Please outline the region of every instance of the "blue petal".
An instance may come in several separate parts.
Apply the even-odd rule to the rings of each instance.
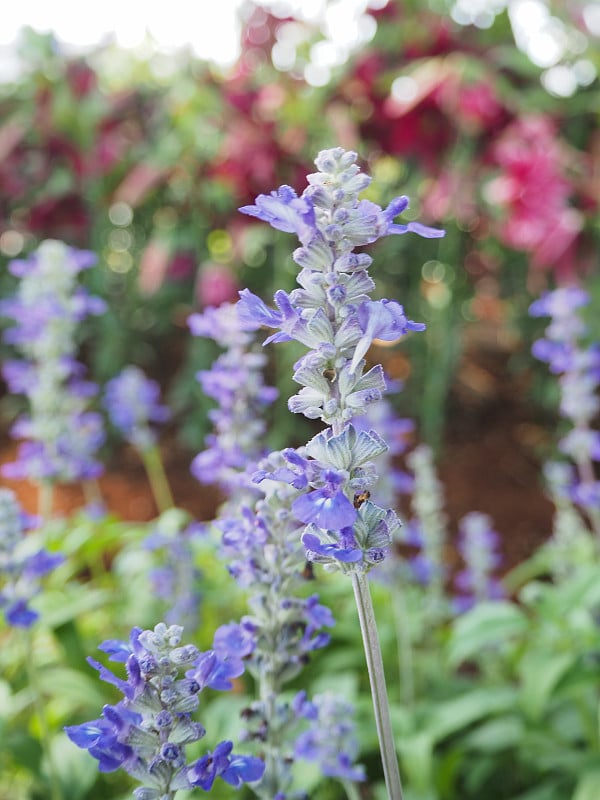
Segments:
[[[307,524],[313,523],[321,528],[331,530],[339,530],[352,524],[356,518],[357,512],[352,503],[343,492],[339,491],[333,494],[326,489],[318,489],[297,498],[292,505],[292,511],[296,518]]]

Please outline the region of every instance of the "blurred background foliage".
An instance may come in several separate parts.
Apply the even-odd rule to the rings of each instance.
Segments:
[[[87,275],[93,291],[109,300],[109,313],[92,321],[94,345],[87,357],[93,377],[103,382],[130,361],[141,365],[167,386],[186,442],[198,448],[204,436],[194,373],[215,355],[207,344],[190,341],[185,323],[190,310],[234,298],[243,285],[269,298],[277,287],[291,288],[295,271],[287,238],[235,213],[237,207],[285,182],[301,191],[317,150],[334,145],[355,149],[375,179],[370,197],[383,205],[398,193],[411,196],[411,209],[405,216],[445,227],[448,236],[434,245],[414,237],[391,237],[379,243],[374,254],[380,294],[402,300],[410,316],[428,323],[428,335],[407,342],[402,355],[383,353],[391,376],[408,382],[401,409],[419,418],[421,437],[435,445],[441,441],[449,389],[466,341],[477,340],[507,352],[516,369],[522,368],[531,336],[525,312],[533,295],[554,284],[583,280],[598,297],[598,205],[600,178],[598,7],[583,0],[549,3],[538,0],[397,0],[321,3],[321,16],[308,14],[314,3],[246,2],[241,5],[241,48],[236,63],[220,67],[185,50],[158,53],[151,42],[129,51],[107,42],[76,56],[53,36],[24,29],[20,37],[17,74],[0,85],[0,252],[3,262],[31,251],[41,239],[52,237],[98,252],[101,266]],[[15,281],[1,269],[0,294],[11,294]]]

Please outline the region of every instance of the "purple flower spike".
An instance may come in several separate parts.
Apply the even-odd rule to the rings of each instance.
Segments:
[[[7,489],[0,489],[0,607],[8,623],[16,627],[30,627],[39,617],[38,613],[30,607],[30,602],[41,590],[40,580],[64,562],[64,555],[57,553],[51,553],[42,549],[32,554],[27,551],[26,532],[38,524],[38,520],[22,511],[14,493]]]
[[[100,771],[107,772],[123,769],[143,785],[133,791],[135,797],[156,800],[161,797],[174,797],[176,792],[199,786],[208,790],[218,775],[236,787],[245,781],[260,778],[265,765],[257,758],[233,755],[231,742],[223,742],[213,751],[189,766],[186,761],[186,745],[200,740],[206,732],[203,726],[191,718],[199,705],[198,694],[204,687],[188,673],[180,678],[180,669],[198,664],[212,659],[213,668],[217,661],[214,653],[200,654],[194,645],[181,645],[182,627],[161,623],[152,630],[133,629],[128,643],[108,639],[101,647],[118,661],[122,661],[126,651],[130,651],[127,660],[127,681],[120,679],[91,658],[90,662],[100,673],[100,677],[117,687],[125,695],[119,703],[103,707],[103,718],[66,728],[67,736],[79,747],[87,750],[98,760]]]
[[[16,296],[1,305],[0,311],[15,323],[4,332],[4,341],[17,349],[20,359],[7,361],[5,378],[13,390],[27,395],[30,411],[17,420],[11,432],[14,438],[26,439],[19,448],[16,462],[4,466],[3,473],[13,477],[48,482],[72,482],[97,477],[103,469],[96,455],[105,438],[101,416],[88,410],[89,401],[96,393],[95,384],[83,380],[84,367],[76,361],[78,326],[85,317],[105,311],[105,303],[98,298],[89,296],[84,288],[78,285],[78,273],[93,262],[92,254],[75,250],[57,241],[46,240],[28,262],[15,262],[11,271],[21,279]]]
[[[152,423],[162,423],[168,420],[170,416],[169,410],[160,404],[160,388],[158,383],[147,378],[141,370],[134,366],[127,366],[118,375],[107,383],[105,391],[105,404],[112,422],[122,435],[139,450],[145,452],[156,444],[156,437],[151,427]]]

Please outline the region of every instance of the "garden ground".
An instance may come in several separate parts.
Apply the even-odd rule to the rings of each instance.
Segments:
[[[458,520],[467,512],[476,510],[489,514],[501,536],[505,568],[510,568],[527,558],[551,533],[553,507],[543,493],[539,456],[542,449],[554,436],[531,402],[526,376],[515,375],[508,367],[513,346],[495,328],[479,324],[467,344],[449,398],[445,442],[438,465],[440,478],[444,486],[446,506],[451,532],[455,532]],[[100,482],[102,492],[109,509],[124,520],[151,520],[156,514],[156,508],[141,464],[132,449],[124,448],[113,458]],[[163,440],[162,452],[176,503],[199,519],[211,519],[218,500],[215,490],[198,484],[189,471],[190,456],[174,438],[167,435]],[[80,486],[64,486],[57,493],[54,510],[64,514],[84,503]],[[25,482],[3,481],[14,490],[27,510],[36,511],[36,489]],[[15,447],[4,431],[0,448],[0,463],[13,459]]]

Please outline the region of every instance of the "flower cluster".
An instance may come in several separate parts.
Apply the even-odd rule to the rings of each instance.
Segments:
[[[201,573],[195,563],[195,543],[206,533],[206,526],[198,522],[187,523],[187,516],[177,509],[170,509],[156,520],[150,533],[144,541],[144,547],[156,554],[159,564],[150,571],[149,578],[154,594],[166,603],[168,609],[164,615],[165,621],[169,623],[179,622],[188,630],[194,630],[198,628],[201,600],[200,585]]]
[[[264,354],[255,351],[252,346],[257,325],[244,323],[233,304],[224,304],[216,308],[208,308],[201,314],[192,314],[187,322],[193,335],[211,338],[226,349],[209,370],[198,372],[197,377],[205,393],[217,402],[217,407],[208,413],[215,430],[206,439],[206,449],[195,457],[192,463],[192,473],[202,483],[218,485],[228,494],[241,487],[248,489],[251,484],[246,472],[252,469],[263,453],[262,439],[266,428],[263,418],[264,407],[276,400],[277,390],[264,384],[262,374],[266,361]]]
[[[300,493],[299,489],[268,478],[268,474],[286,469],[282,454],[274,453],[259,463],[260,490],[264,496],[252,506],[243,507],[239,516],[218,520],[217,525],[222,532],[222,547],[232,575],[249,593],[249,614],[242,618],[241,625],[245,638],[239,642],[239,651],[247,653],[246,668],[256,678],[260,696],[244,712],[248,738],[259,742],[265,759],[265,776],[254,790],[260,798],[286,797],[292,781],[291,768],[294,756],[294,745],[297,722],[293,709],[280,695],[285,683],[294,678],[307,663],[311,653],[327,644],[330,636],[323,630],[335,624],[330,610],[321,604],[317,595],[300,597],[300,588],[304,582],[305,556],[300,537],[303,525],[296,517],[292,508]]]
[[[560,389],[560,414],[571,423],[571,428],[559,442],[559,448],[576,466],[578,475],[572,477],[571,488],[571,498],[589,513],[600,536],[600,481],[596,480],[593,464],[600,461],[600,432],[593,430],[592,424],[600,409],[597,391],[600,381],[600,347],[597,343],[585,346],[583,342],[587,329],[577,310],[589,303],[590,297],[586,291],[574,286],[560,288],[546,293],[530,306],[531,316],[549,316],[552,320],[545,333],[545,337],[535,342],[532,349],[534,356],[547,363],[552,373],[559,376],[558,381]]]
[[[97,477],[103,469],[95,456],[104,439],[102,419],[98,413],[89,410],[89,401],[96,391],[95,385],[81,378],[85,368],[75,359],[77,325],[89,314],[100,314],[104,309],[103,301],[90,295],[77,283],[79,272],[95,262],[94,254],[69,248],[61,242],[49,240],[43,242],[28,261],[16,260],[9,264],[10,272],[21,279],[16,297],[0,304],[0,313],[12,319],[15,325],[7,329],[4,335],[5,341],[15,346],[23,359],[7,361],[3,368],[3,374],[11,392],[27,394],[30,412],[17,420],[12,430],[13,437],[27,440],[20,446],[17,462],[4,466],[3,473],[13,478],[29,478],[39,482],[66,482]]]
[[[36,525],[37,520],[23,512],[13,492],[7,489],[0,489],[0,607],[3,611],[7,623],[16,627],[30,627],[40,615],[30,607],[30,601],[39,592],[40,586],[39,579],[53,570],[64,561],[64,556],[41,549],[31,553],[24,533]]]
[[[288,185],[256,199],[255,205],[242,207],[242,212],[263,220],[276,229],[296,234],[302,246],[293,252],[294,261],[299,265],[298,288],[289,294],[281,290],[276,293],[274,310],[247,289],[240,293],[239,314],[245,322],[277,329],[265,342],[296,340],[310,349],[295,365],[294,379],[303,388],[289,400],[289,409],[332,426],[309,443],[305,454],[286,452],[294,485],[310,487],[310,491],[296,501],[294,513],[309,526],[303,537],[308,558],[351,572],[366,571],[383,559],[394,528],[398,525],[392,512],[387,512],[368,501],[368,489],[377,479],[370,459],[383,453],[387,446],[375,432],[356,432],[349,421],[365,412],[368,405],[380,399],[386,387],[381,365],[365,371],[365,356],[374,338],[392,342],[412,331],[424,330],[424,324],[409,321],[402,306],[394,301],[369,299],[374,283],[367,271],[372,259],[366,253],[355,253],[354,248],[374,242],[383,236],[413,232],[426,237],[440,237],[444,233],[415,222],[400,224],[393,219],[408,207],[408,197],[396,197],[386,209],[357,196],[370,184],[370,178],[359,170],[356,153],[337,148],[320,152],[315,162],[319,171],[308,176],[309,185],[300,197]],[[285,470],[275,477],[285,480]]]
[[[551,461],[544,464],[544,473],[548,494],[554,505],[553,535],[544,547],[549,556],[550,569],[557,580],[571,576],[577,566],[592,563],[597,554],[597,547],[588,525],[572,500],[573,467],[565,462]]]
[[[105,705],[102,718],[66,728],[67,735],[78,746],[89,751],[98,761],[100,771],[109,772],[122,769],[143,784],[133,792],[137,800],[161,800],[174,797],[176,791],[199,787],[206,791],[210,790],[217,776],[235,787],[261,778],[265,767],[258,757],[234,755],[232,742],[222,741],[215,749],[190,764],[186,760],[186,746],[203,738],[206,730],[191,718],[199,705],[199,693],[206,687],[228,690],[231,686],[230,679],[243,673],[243,664],[225,637],[221,637],[219,654],[214,650],[201,653],[194,645],[181,645],[182,627],[160,623],[152,630],[133,629],[128,642],[111,639],[99,646],[113,661],[126,663],[127,679],[123,680],[94,659],[88,659],[102,679],[117,687],[125,697],[115,705]],[[186,669],[185,677],[180,677],[181,669]]]
[[[364,767],[354,763],[358,753],[358,743],[355,737],[355,728],[353,720],[354,708],[350,703],[341,700],[339,696],[331,692],[315,695],[310,701],[307,697],[306,692],[302,691],[294,698],[293,708],[296,715],[309,721],[309,728],[298,736],[295,746],[295,757],[318,763],[323,774],[330,777],[336,777],[352,781],[361,781],[365,779]]]
[[[460,535],[458,547],[466,565],[465,569],[459,571],[455,577],[455,584],[459,594],[454,600],[454,608],[459,613],[467,610],[480,602],[504,598],[504,592],[501,582],[492,575],[502,560],[497,551],[500,536],[492,529],[490,518],[485,514],[478,512],[470,512],[459,523]]]
[[[428,586],[427,603],[434,613],[440,612],[443,601],[445,576],[444,551],[447,535],[442,486],[436,474],[432,450],[429,446],[421,444],[408,454],[407,461],[414,475],[414,489],[412,499],[413,517],[407,526],[405,540],[407,544],[418,547],[420,551],[410,562],[412,572],[419,582]]]
[[[160,404],[160,388],[158,383],[147,378],[141,369],[130,364],[106,384],[104,401],[111,421],[127,441],[142,453],[155,446],[157,437],[151,427],[151,423],[163,423],[169,419],[170,413],[168,408]]]

